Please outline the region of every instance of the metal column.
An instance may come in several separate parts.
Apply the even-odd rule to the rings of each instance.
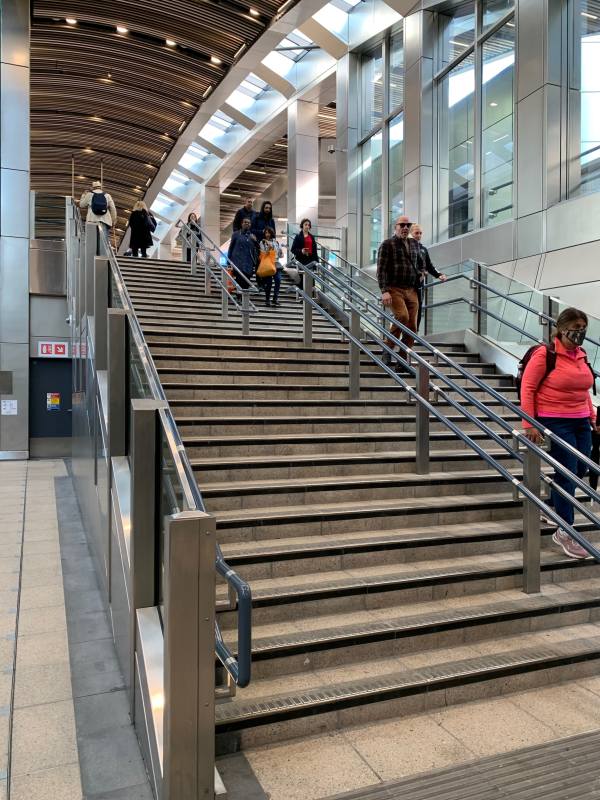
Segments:
[[[122,309],[109,309],[107,316],[108,326],[107,365],[108,438],[109,458],[126,455],[126,445],[127,415],[129,410],[127,406],[127,312]]]
[[[360,368],[361,350],[356,344],[351,341],[349,343],[349,395],[350,399],[358,399],[360,395]],[[360,316],[358,311],[351,309],[349,315],[350,332],[356,339],[360,339],[361,333]]]
[[[313,343],[313,312],[312,305],[308,302],[304,300],[303,317],[303,343],[305,347],[312,347]],[[314,293],[314,275],[308,271],[302,273],[304,277],[304,290],[307,295],[312,298]]]
[[[109,259],[102,256],[96,256],[94,260],[94,343],[96,371],[107,370],[107,313],[109,302]]]
[[[197,512],[182,512],[171,517],[166,527],[165,537],[164,622],[164,688],[165,704],[164,721],[163,800],[214,800],[215,718],[215,656],[214,651],[215,601],[215,573],[216,525],[213,517]]]
[[[541,578],[540,573],[540,515],[538,506],[526,497],[523,501],[523,590],[527,593],[536,593],[540,591]],[[536,497],[540,497],[541,483],[541,471],[540,456],[527,446],[524,455],[524,474],[523,483]]]
[[[242,290],[242,335],[248,336],[250,332],[250,323],[249,290]]]
[[[416,474],[428,474],[430,470],[429,414],[429,412],[425,406],[417,400],[416,407]],[[429,372],[428,368],[425,364],[419,363],[417,367],[416,391],[424,400],[429,400]]]

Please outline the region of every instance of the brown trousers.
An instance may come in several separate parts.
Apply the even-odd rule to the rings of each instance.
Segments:
[[[419,307],[419,299],[417,290],[412,288],[389,288],[392,299],[392,308],[394,317],[402,324],[409,328],[412,331],[417,332],[417,322]],[[414,343],[414,338],[406,333],[402,334],[400,328],[392,324],[390,331],[391,335],[400,339],[408,348],[412,348]],[[395,343],[388,339],[386,345],[393,347]]]

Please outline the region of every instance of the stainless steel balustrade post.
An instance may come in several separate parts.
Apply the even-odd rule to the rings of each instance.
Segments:
[[[222,320],[228,320],[228,294],[225,288],[222,288],[221,292]]]
[[[190,259],[191,267],[191,276],[197,276],[198,270],[198,260],[199,250],[194,247],[191,250],[191,255]]]
[[[216,527],[214,517],[198,512],[182,512],[171,517],[166,526],[165,538],[164,621],[164,743],[162,800],[214,800],[215,742],[215,581]]]
[[[303,316],[303,343],[305,347],[312,347],[313,343],[313,312],[312,305],[308,302],[304,301]],[[302,273],[304,277],[304,290],[307,295],[312,298],[314,293],[314,277],[312,273],[307,270]]]
[[[472,283],[473,293],[473,308],[475,315],[474,329],[477,334],[482,335],[482,313],[481,309],[482,305],[482,286],[474,281],[481,281],[481,266],[479,263],[475,263],[473,267],[473,274],[474,282]]]
[[[83,273],[84,311],[88,319],[93,315],[94,293],[94,264],[95,258],[99,253],[99,234],[97,224],[88,222],[85,226],[85,243]]]
[[[212,277],[211,272],[207,269],[205,264],[204,281],[204,289],[205,295],[212,295]]]
[[[109,309],[107,316],[107,393],[108,415],[108,438],[109,458],[126,455],[127,406],[126,402],[127,360],[127,312],[123,309]]]
[[[167,407],[166,402],[149,399],[132,399],[131,404],[131,446],[129,455],[131,479],[130,498],[131,529],[130,540],[130,626],[131,642],[136,642],[136,613],[138,609],[152,607],[158,603],[156,585],[157,570],[156,559],[158,529],[157,510],[157,477],[159,473],[158,465],[161,455],[158,446],[158,410]],[[130,675],[135,676],[135,652],[132,646]],[[133,692],[130,698],[132,719],[136,716]]]
[[[541,534],[540,512],[538,506],[528,498],[524,498],[523,503],[523,591],[527,593],[536,593],[540,592],[541,576],[540,556]],[[525,448],[523,465],[524,469],[523,484],[539,499],[541,490],[541,463],[540,456],[529,447]]]
[[[543,314],[553,318],[557,312],[556,303],[550,295],[543,295],[542,300],[542,310]],[[543,326],[542,339],[547,344],[551,344],[553,340],[553,325],[547,320],[542,317],[539,322]]]
[[[109,302],[109,259],[103,256],[96,256],[94,260],[94,346],[96,365],[96,371],[107,369],[107,314]]]
[[[349,395],[350,399],[358,399],[360,395],[360,369],[361,351],[357,344],[351,341],[349,343]],[[351,308],[349,314],[349,331],[356,339],[360,339],[361,333],[361,321],[360,314],[356,309]]]
[[[249,289],[242,290],[242,336],[248,336],[250,332],[250,308]]]
[[[416,405],[416,473],[422,475],[430,473],[430,466],[429,412],[425,406],[417,400]],[[426,364],[419,363],[417,367],[416,376],[416,391],[423,398],[428,401],[429,399],[429,370]]]

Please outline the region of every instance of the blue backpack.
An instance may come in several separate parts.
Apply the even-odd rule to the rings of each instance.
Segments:
[[[108,209],[108,205],[105,194],[102,192],[93,192],[91,202],[91,210],[95,215],[100,217],[107,213]]]

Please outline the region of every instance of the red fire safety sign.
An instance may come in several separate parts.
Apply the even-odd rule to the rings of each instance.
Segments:
[[[69,351],[69,346],[68,342],[46,342],[40,341],[38,344],[38,357],[49,358],[64,358],[68,357]]]

